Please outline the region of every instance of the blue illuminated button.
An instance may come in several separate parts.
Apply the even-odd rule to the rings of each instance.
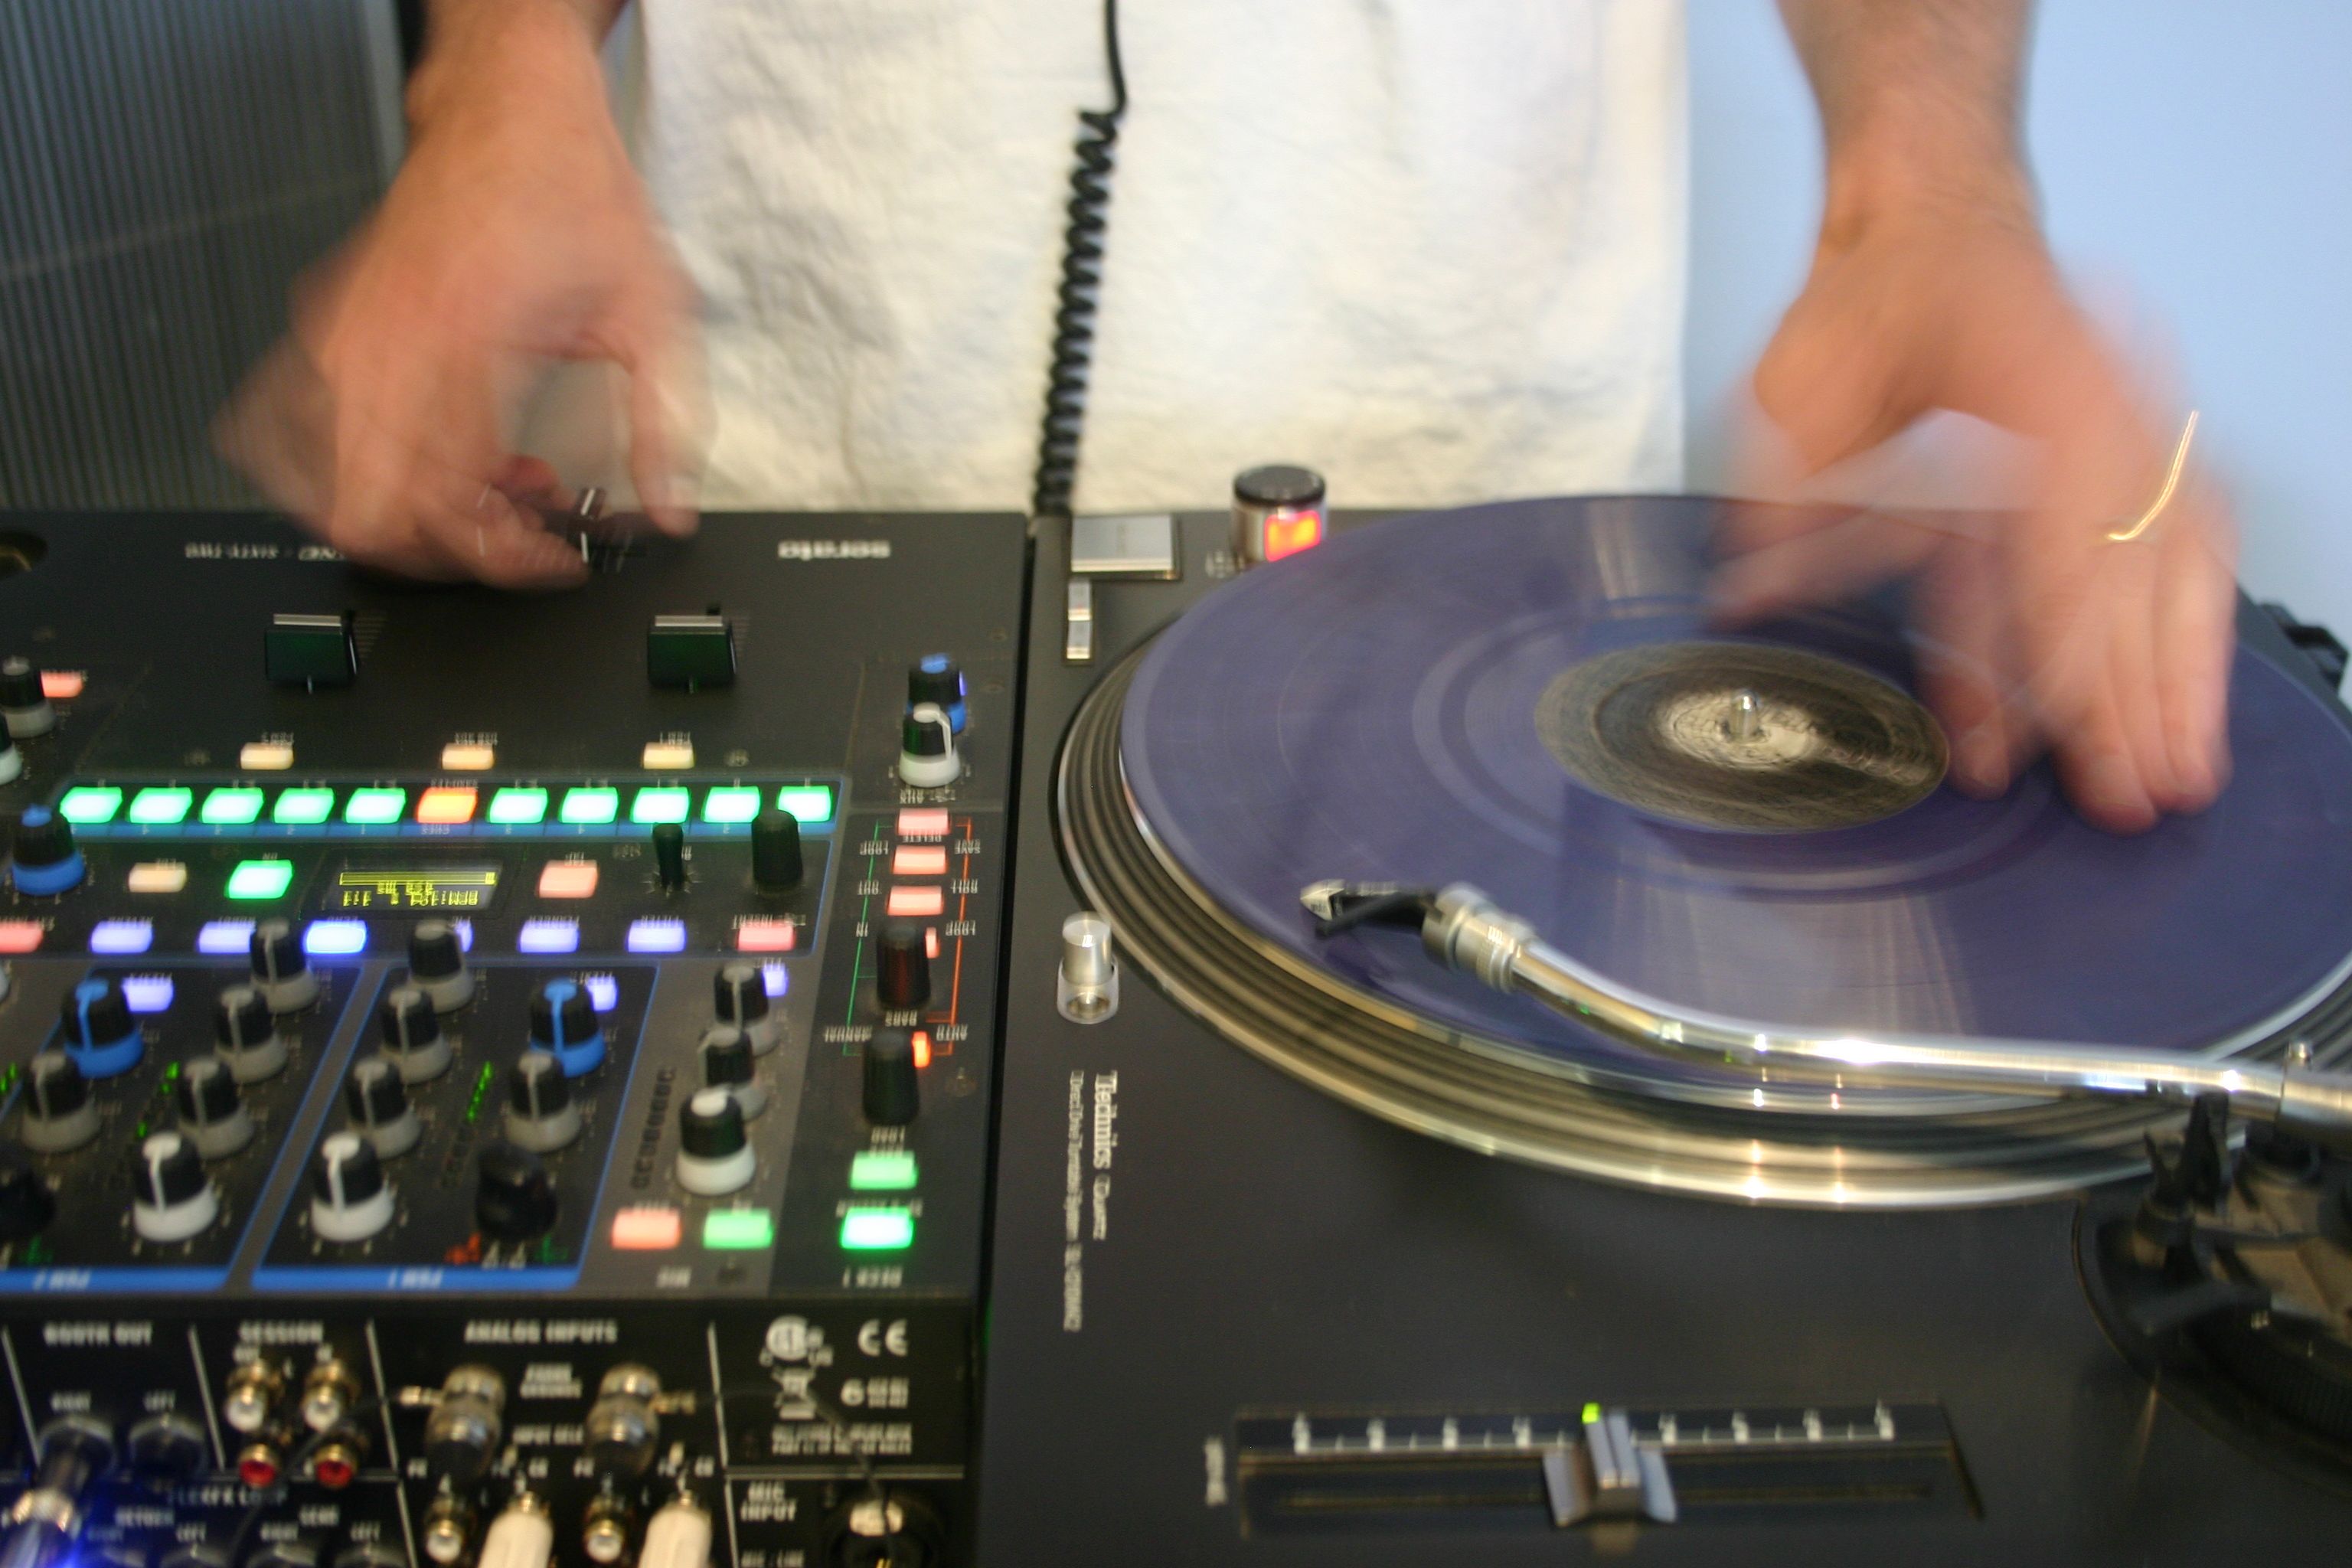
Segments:
[[[570,919],[536,918],[524,921],[518,934],[517,944],[519,952],[538,954],[566,954],[577,951],[580,940],[578,921]]]
[[[223,920],[206,922],[199,931],[196,943],[199,952],[215,955],[246,955],[248,952],[256,922],[243,920]]]
[[[682,823],[688,818],[690,804],[690,792],[682,786],[646,786],[637,791],[631,808],[631,821],[641,826]]]
[[[666,953],[683,952],[687,936],[684,921],[671,919],[641,919],[632,922],[625,936],[627,951],[641,953]]]
[[[77,826],[103,825],[113,820],[122,805],[123,790],[111,786],[78,786],[67,791],[58,802],[58,814]]]
[[[292,862],[279,859],[254,859],[240,862],[232,870],[225,889],[226,896],[232,900],[268,900],[283,897],[290,887],[295,868]]]
[[[344,823],[358,826],[382,826],[398,823],[405,811],[407,793],[403,787],[363,787],[352,790],[346,801],[342,816]]]
[[[489,801],[485,819],[493,826],[525,826],[541,824],[546,816],[549,802],[549,791],[540,787],[505,787],[496,791]]]
[[[310,826],[325,822],[332,812],[334,791],[330,787],[296,787],[281,791],[273,807],[272,819],[277,825]]]
[[[247,786],[215,788],[207,795],[199,812],[200,822],[215,826],[241,826],[257,822],[261,811],[264,798],[261,789]]]
[[[143,1053],[143,1039],[125,997],[113,981],[95,976],[79,983],[64,1000],[62,1014],[64,1047],[86,1079],[99,1079],[120,1075],[136,1066]]]
[[[75,843],[71,825],[45,805],[31,805],[21,812],[13,839],[10,876],[18,892],[36,897],[61,894],[79,883],[85,872],[85,860]]]
[[[709,825],[738,825],[749,823],[757,816],[761,807],[761,790],[751,786],[718,786],[707,791],[700,819]]]
[[[304,931],[302,943],[305,952],[315,957],[350,956],[364,952],[368,942],[368,925],[363,920],[339,919],[311,921]]]
[[[174,982],[171,976],[163,974],[135,974],[124,977],[121,986],[126,1004],[133,1014],[147,1015],[167,1012],[171,1006],[174,994]]]
[[[175,826],[185,820],[193,805],[193,791],[184,787],[157,787],[142,789],[131,799],[127,815],[128,822],[141,826]]]
[[[530,1044],[555,1056],[567,1078],[580,1077],[603,1062],[606,1048],[601,1023],[589,993],[576,981],[566,978],[546,981],[532,998],[530,1012]]]
[[[619,996],[617,978],[610,973],[596,973],[585,976],[584,981],[593,1009],[599,1013],[612,1012],[616,1008]]]
[[[776,804],[778,808],[791,815],[805,826],[822,826],[832,819],[835,808],[834,792],[831,786],[823,784],[784,785],[777,791]]]
[[[869,1150],[857,1152],[853,1157],[849,1175],[849,1186],[856,1191],[908,1191],[917,1185],[918,1172],[915,1155],[910,1152],[900,1150]]]
[[[850,1206],[844,1213],[840,1228],[840,1245],[845,1250],[858,1251],[903,1250],[911,1245],[914,1234],[914,1221],[911,1213],[904,1208],[861,1206]]]
[[[618,790],[608,786],[572,788],[566,793],[559,811],[559,818],[564,825],[594,826],[610,824],[615,821],[618,810]]]
[[[95,954],[125,955],[143,953],[151,948],[153,939],[152,921],[142,919],[109,919],[97,921],[92,927],[89,937],[89,951]]]

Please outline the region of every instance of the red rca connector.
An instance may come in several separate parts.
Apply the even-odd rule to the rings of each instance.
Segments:
[[[240,1482],[252,1490],[264,1490],[275,1486],[282,1476],[282,1463],[277,1448],[268,1442],[253,1442],[238,1453],[236,1470]]]

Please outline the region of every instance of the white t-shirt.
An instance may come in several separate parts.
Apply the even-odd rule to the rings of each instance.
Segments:
[[[1339,505],[1438,504],[1550,491],[1672,489],[1681,478],[1679,339],[1685,266],[1685,120],[1682,11],[1676,0],[1126,0],[1119,26],[1131,100],[1118,150],[1077,509],[1219,505],[1239,468],[1288,460],[1321,469]],[[715,426],[702,500],[709,506],[1026,509],[1036,452],[1078,109],[1108,105],[1099,0],[640,0],[624,116],[654,194],[703,300]]]

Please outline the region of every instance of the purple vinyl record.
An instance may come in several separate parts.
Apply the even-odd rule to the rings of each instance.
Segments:
[[[1470,881],[1610,982],[1672,1007],[1809,1031],[1846,1029],[2147,1046],[2201,1052],[2239,1047],[2292,1020],[2343,979],[2352,948],[2352,734],[2322,699],[2284,671],[2242,647],[2232,678],[2234,781],[2213,808],[2126,838],[2085,825],[2038,764],[1999,800],[1981,803],[1941,786],[1896,814],[1861,825],[1770,834],[1696,826],[1629,806],[1579,782],[1538,734],[1538,709],[1562,673],[1608,650],[1710,637],[1807,649],[1911,689],[1910,655],[1892,616],[1865,606],[1811,615],[1741,635],[1708,629],[1702,595],[1717,501],[1643,498],[1512,502],[1370,525],[1222,586],[1164,632],[1141,661],[1121,715],[1121,763],[1138,810],[1162,849],[1230,916],[1316,966],[1431,1018],[1602,1070],[1639,1062],[1644,1078],[1706,1079],[1434,966],[1408,933],[1368,930],[1319,941],[1298,900],[1302,887],[1328,879],[1429,886]]]

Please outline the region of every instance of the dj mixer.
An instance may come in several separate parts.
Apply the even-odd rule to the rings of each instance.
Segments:
[[[961,1561],[969,1540],[998,968],[1025,567],[1020,518],[732,517],[690,543],[583,538],[593,577],[583,592],[531,598],[370,577],[287,524],[255,516],[17,516],[0,541],[0,705],[10,873],[0,900],[0,1348],[12,1563],[51,1561],[66,1544],[119,1568],[546,1568],[548,1563],[685,1568]]]

